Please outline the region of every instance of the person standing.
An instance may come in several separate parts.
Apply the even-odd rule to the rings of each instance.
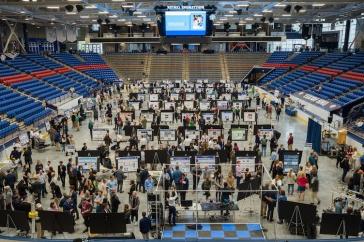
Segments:
[[[93,140],[93,132],[94,122],[90,119],[88,124],[88,128],[90,133],[91,140]]]
[[[286,178],[286,182],[288,186],[288,195],[293,195],[294,189],[294,185],[296,181],[296,176],[292,169],[291,168],[287,174]]]
[[[343,169],[342,178],[341,177],[342,182],[346,182],[345,181],[346,176],[350,169],[350,158],[347,154],[344,159],[340,162],[340,167]]]
[[[153,191],[154,186],[154,182],[151,176],[152,175],[148,175],[148,177],[145,181],[145,182],[144,186],[147,192],[148,193],[152,193]]]
[[[144,240],[149,240],[149,233],[151,229],[151,220],[146,216],[146,212],[142,212],[142,218],[139,222],[139,229],[142,234]]]
[[[135,224],[137,224],[138,218],[138,213],[140,202],[139,198],[136,191],[134,191],[130,199],[131,218],[131,222]]]
[[[202,172],[202,170],[199,163],[197,163],[197,165],[192,168],[193,182],[193,190],[197,190],[196,189],[199,183]]]
[[[124,172],[123,170],[123,166],[119,166],[121,167],[114,173],[115,178],[116,176],[117,182],[117,191],[121,193],[123,193],[123,182],[125,178]]]
[[[89,223],[90,213],[91,215],[93,207],[92,205],[90,195],[87,191],[85,195],[86,196],[82,199],[81,206],[81,214],[84,220],[84,225],[85,223],[86,229],[82,232],[85,233],[88,231]]]
[[[288,146],[288,150],[293,150],[293,145],[294,139],[292,133],[290,133],[287,141]]]
[[[172,192],[168,199],[169,213],[168,217],[169,225],[171,225],[171,221],[172,219],[173,227],[176,223],[176,200],[178,197],[175,191],[172,191]]]
[[[118,208],[121,202],[120,202],[119,198],[116,193],[116,190],[115,189],[111,191],[110,200],[111,207],[111,211],[112,213],[116,213],[118,212]]]
[[[260,141],[262,149],[262,155],[265,157],[266,156],[267,144],[268,141],[265,134],[264,134],[262,139]]]
[[[318,197],[319,186],[319,182],[317,174],[317,172],[312,172],[311,175],[310,185],[311,193],[311,199],[314,204],[316,199],[318,206],[320,203],[320,199]]]
[[[189,183],[188,179],[184,173],[182,173],[180,184],[180,189],[181,189],[180,193],[181,201],[185,201],[186,199],[186,195],[187,191],[189,188]]]
[[[277,105],[276,108],[276,120],[279,121],[280,116],[281,112],[281,108],[280,105]]]
[[[276,192],[274,191],[270,191],[266,193],[265,198],[267,202],[268,207],[267,216],[267,220],[271,222],[273,221],[274,207],[275,209],[277,199]],[[270,187],[270,190],[272,190],[272,187]]]
[[[300,171],[297,176],[297,183],[298,187],[297,190],[299,194],[298,201],[304,201],[304,197],[307,184],[308,184],[308,180],[305,173],[306,172]]]

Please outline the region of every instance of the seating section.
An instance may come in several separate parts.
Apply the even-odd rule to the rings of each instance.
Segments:
[[[251,53],[247,52],[247,53],[238,54],[234,53],[229,53],[225,54],[225,61],[226,59],[229,75],[229,79],[232,81],[240,81],[245,75],[249,73],[249,72],[253,67],[255,65],[260,65],[265,62],[268,56],[267,54],[261,53]]]
[[[81,52],[80,55],[84,61],[88,64],[104,64],[106,63],[100,55],[95,53],[87,53]]]
[[[172,80],[182,80],[183,78],[183,66],[184,68],[183,59],[183,55],[181,54],[155,55],[154,53],[151,57],[151,62],[149,80],[151,81],[155,81],[167,79]]]
[[[29,74],[33,72],[42,71],[46,70],[47,68],[35,63],[28,59],[23,56],[17,56],[17,57],[11,60],[7,60],[7,64],[21,71]]]
[[[43,107],[41,102],[36,101],[23,95],[19,94],[4,86],[0,86],[0,114],[6,114],[8,118],[14,118],[18,121],[24,122],[25,125],[30,125],[37,121],[38,121],[46,117],[53,112],[49,109]]]
[[[82,62],[82,61],[75,56],[69,53],[63,52],[60,53],[52,54],[52,57],[58,61],[63,63],[67,65],[72,67],[84,64]]]
[[[101,84],[96,82],[92,79],[79,73],[75,71],[71,71],[64,73],[64,77],[65,76],[82,84],[86,86],[91,89],[97,89],[101,87]]]
[[[219,54],[189,54],[189,67],[188,65],[189,78],[190,80],[205,79],[216,81],[222,80],[222,67],[220,62],[220,58]]]
[[[30,60],[43,66],[49,69],[53,69],[51,70],[62,67],[64,66],[54,61],[47,57],[36,54],[27,54],[25,57]]]
[[[0,139],[2,139],[11,134],[15,132],[19,129],[19,126],[16,124],[10,124],[8,121],[4,120],[0,120]]]
[[[263,84],[267,83],[280,76],[288,72],[289,69],[287,68],[276,68],[278,69],[274,69],[264,76],[259,80],[259,84]]]
[[[64,90],[69,91],[72,86],[74,88],[76,93],[83,96],[87,96],[89,95],[91,90],[87,90],[89,89],[84,85],[76,81],[71,79],[64,75],[57,74],[57,75],[52,76],[43,78],[42,80],[58,87]]]
[[[292,53],[293,52],[285,51],[276,51],[274,52],[273,52],[271,56],[267,59],[266,63],[283,63]]]
[[[15,75],[20,73],[19,71],[5,64],[1,63],[0,64],[0,77],[3,77]]]
[[[117,72],[119,76],[124,78],[125,79],[129,78],[132,80],[142,80],[143,78],[143,73],[149,56],[145,54],[111,54],[109,55],[105,55],[104,57],[110,67]]]
[[[284,62],[287,63],[298,65],[302,65],[313,60],[318,57],[322,55],[323,54],[322,52],[314,51],[306,51],[298,54],[291,59],[287,61]]]
[[[27,94],[42,100],[50,101],[63,96],[67,94],[66,92],[51,86],[41,81],[37,80],[29,80],[31,81],[26,81],[21,83],[13,84],[12,87],[17,89]]]

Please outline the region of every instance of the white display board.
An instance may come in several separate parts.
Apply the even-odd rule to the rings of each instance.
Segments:
[[[199,140],[201,135],[201,131],[199,130],[195,130],[185,129],[185,137],[187,137],[187,136],[191,139],[195,139]]]
[[[243,128],[232,128],[231,131],[232,140],[235,141],[246,141],[247,139],[247,130]]]
[[[157,93],[158,94],[162,92],[162,88],[158,87],[154,87],[153,89],[154,93]]]
[[[257,121],[255,119],[256,117],[255,112],[244,111],[246,112],[243,113],[243,120],[246,122],[253,122]]]
[[[233,112],[231,111],[222,111],[220,112],[221,116],[221,120],[224,122],[233,122]]]
[[[171,168],[176,169],[174,168],[178,165],[179,166],[179,170],[184,173],[190,173],[190,163],[191,157],[187,156],[183,156],[179,157],[175,156],[171,156],[170,159],[170,164]]]
[[[204,113],[206,112],[202,113],[202,115],[203,119],[207,122],[205,123],[212,123],[214,120],[214,113],[210,112],[208,112]]]
[[[213,170],[215,166],[216,162],[216,157],[214,156],[196,156],[195,158],[195,162],[199,164],[202,169],[207,166],[210,169],[208,170]]]
[[[208,101],[201,101],[199,104],[200,110],[202,111],[206,111],[210,110],[210,102]]]
[[[230,101],[231,99],[231,94],[229,93],[224,93],[220,95],[220,99],[223,100],[225,100]]]
[[[133,101],[129,101],[129,106],[131,107],[135,110],[139,110],[140,108],[140,102],[139,101],[135,102]]]
[[[136,172],[138,168],[139,158],[138,156],[128,156],[126,157],[118,157],[116,158],[118,163],[118,167],[119,169],[121,165],[123,167],[123,171],[126,172]]]
[[[105,128],[94,128],[93,131],[93,139],[91,140],[98,141],[103,141],[106,134],[109,129]]]
[[[151,100],[148,104],[148,108],[150,108],[154,110],[160,109],[159,108],[159,102],[157,101],[158,102],[152,101]]]
[[[154,118],[154,113],[150,112],[141,112],[141,117],[145,117],[148,122],[152,122]]]
[[[187,109],[191,110],[194,109],[194,101],[184,101],[184,105]]]
[[[19,140],[21,145],[24,146],[28,144],[29,140],[28,134],[27,133],[23,133],[19,135]]]
[[[164,109],[169,110],[171,110],[171,107],[173,107],[175,111],[176,106],[175,108],[175,102],[170,102],[166,101],[168,102],[164,102]]]
[[[258,129],[259,135],[261,138],[265,135],[268,140],[270,140],[273,136],[274,130],[272,129]]]
[[[120,112],[120,117],[124,123],[125,122],[127,118],[129,121],[133,121],[133,116],[134,116],[133,114],[135,113],[131,112]]]
[[[82,170],[85,171],[89,171],[90,169],[94,169],[92,170],[97,171],[98,164],[98,157],[90,157],[86,156],[88,157],[78,157],[77,160],[77,164],[78,166],[82,166]]]
[[[159,137],[160,141],[175,141],[176,139],[176,130],[172,129],[160,129],[159,132]]]
[[[143,138],[147,138],[149,140],[153,140],[153,129],[137,129],[137,136],[138,140],[139,140]]]
[[[186,93],[185,98],[185,100],[193,100],[191,101],[195,100],[196,96],[195,93]]]
[[[219,101],[218,99],[217,104],[218,109],[223,110],[224,109],[228,109],[228,101],[220,100]]]
[[[248,100],[249,100],[249,98],[247,94],[243,93],[239,93],[238,96],[238,100],[243,100],[241,101]]]
[[[161,122],[173,122],[174,112],[164,112],[164,111],[160,113],[161,117]]]
[[[65,146],[65,151],[66,155],[70,154],[74,154],[76,151],[76,149],[74,144],[69,144]]]
[[[236,157],[236,175],[240,175],[240,174],[245,172],[247,168],[250,172],[254,172],[255,170],[255,157],[252,157],[249,156],[245,157]]]
[[[221,136],[222,130],[220,129],[208,129],[208,134],[209,138],[218,139],[219,136]]]
[[[239,108],[240,110],[243,106],[243,103],[238,101],[236,101],[232,103],[232,107],[235,108]]]
[[[141,94],[137,94],[137,100],[143,102],[145,101],[145,94],[143,94],[139,93]]]
[[[150,94],[149,97],[149,101],[152,102],[156,101],[156,103],[159,99],[159,94]]]
[[[206,96],[207,99],[210,100],[215,100],[216,99],[216,95],[213,93],[207,93]]]
[[[170,99],[175,101],[179,100],[179,94],[177,93],[171,93],[170,95]]]

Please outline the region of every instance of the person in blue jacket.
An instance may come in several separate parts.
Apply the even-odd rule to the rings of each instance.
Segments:
[[[146,212],[142,212],[142,217],[140,221],[139,222],[139,229],[143,237],[143,239],[148,240],[149,240],[149,233],[151,229],[152,225],[151,224],[151,220],[146,216]]]

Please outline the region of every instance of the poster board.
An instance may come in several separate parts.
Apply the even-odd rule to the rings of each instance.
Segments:
[[[177,93],[171,93],[170,95],[170,99],[174,101],[180,100],[179,99],[179,94]]]
[[[185,96],[186,94],[185,99],[187,101],[191,101],[195,100],[196,96],[195,93],[186,93]]]
[[[143,102],[145,101],[145,94],[139,93],[137,95],[137,100]]]
[[[90,156],[78,156],[77,159],[77,164],[78,166],[82,166],[82,170],[85,172],[90,171],[88,170],[93,169],[95,171],[99,171],[98,157]]]
[[[162,92],[162,88],[160,87],[154,87],[153,89],[154,93],[158,94]]]
[[[246,128],[231,128],[231,133],[232,141],[246,141],[247,139],[248,133],[248,129]]]
[[[29,138],[27,133],[25,132],[26,133],[21,133],[19,136],[19,140],[21,145],[24,146],[28,144],[29,142]]]
[[[172,110],[171,107],[173,107],[175,111],[176,107],[175,106],[175,102],[170,102],[166,101],[165,103],[164,101],[164,109],[168,110]]]
[[[247,110],[249,111],[244,111],[243,116],[243,120],[246,122],[255,122],[256,120],[256,114],[254,110]]]
[[[152,102],[158,102],[159,98],[159,94],[149,94],[149,101]]]
[[[186,139],[187,135],[190,139],[194,140],[195,138],[195,140],[199,140],[201,136],[201,130],[195,130],[189,129],[185,129],[185,133],[184,134]]]
[[[243,106],[243,102],[241,101],[233,101],[232,104],[232,108],[236,109],[235,108],[241,109]]]
[[[116,158],[117,162],[118,169],[121,167],[119,166],[123,166],[123,171],[126,172],[136,172],[138,168],[139,162],[139,156],[127,156],[123,157],[118,157]]]
[[[153,139],[153,129],[137,129],[137,136],[138,140],[142,139],[143,138],[147,138],[147,140],[152,141]]]
[[[159,108],[159,102],[157,101],[150,101],[148,104],[148,108],[150,108],[154,110],[160,109]]]
[[[256,157],[252,156],[238,156],[240,157],[236,157],[236,164],[235,169],[236,175],[244,173],[247,170],[245,169],[249,169],[250,172],[254,172],[256,167],[255,168],[255,163]]]
[[[245,93],[238,93],[238,100],[244,101],[249,100],[249,98],[247,94]]]
[[[103,141],[106,134],[109,129],[105,128],[94,128],[93,131],[93,139],[91,140],[98,141]]]
[[[231,99],[231,94],[229,93],[223,93],[220,95],[220,99],[223,100],[225,100],[230,101]]]
[[[129,106],[133,108],[135,110],[139,110],[141,106],[141,103],[138,101],[129,101]]]
[[[221,110],[229,109],[228,108],[228,101],[222,100],[218,100],[217,103],[217,108]]]
[[[142,110],[141,113],[142,118],[144,116],[145,116],[147,121],[149,122],[153,122],[154,118],[154,112],[147,110]]]
[[[159,140],[162,141],[175,141],[176,139],[176,130],[172,129],[160,129],[159,132]]]
[[[203,118],[206,122],[207,123],[212,123],[214,120],[214,113],[212,112],[202,112],[201,114]]]
[[[185,107],[189,110],[195,109],[194,108],[194,101],[184,101],[184,107]]]
[[[71,154],[69,153],[74,154],[76,151],[76,149],[74,144],[67,144],[65,147],[65,151],[66,155]]]
[[[279,154],[279,158],[283,163],[283,167],[284,173],[288,173],[291,168],[297,175],[301,161],[302,155],[302,151],[298,151],[284,150]]]
[[[208,136],[209,138],[218,139],[219,135],[220,137],[222,133],[222,129],[208,129]]]
[[[273,137],[274,131],[271,127],[271,129],[267,128],[268,129],[263,128],[259,128],[261,129],[258,129],[259,138],[260,136],[261,138],[265,135],[268,140],[269,140]]]
[[[174,116],[174,112],[168,111],[161,111],[160,116],[161,114],[161,122],[173,122]]]
[[[199,107],[201,111],[206,111],[210,110],[210,108],[211,106],[209,101],[200,101],[199,103]]]
[[[208,166],[209,170],[213,170],[215,166],[216,162],[216,157],[214,156],[210,156],[210,155],[208,156],[196,156],[195,158],[195,162],[200,164],[200,166],[203,170],[204,168],[204,167]]]
[[[224,111],[220,111],[220,116],[222,121],[225,122],[233,122],[233,111],[231,110],[222,110]]]
[[[178,165],[181,172],[185,173],[189,173],[190,172],[190,168],[191,158],[190,156],[171,156],[170,159],[170,166],[173,168],[175,168],[177,164]]]
[[[216,95],[213,93],[207,93],[206,96],[207,99],[210,100],[216,100]]]

